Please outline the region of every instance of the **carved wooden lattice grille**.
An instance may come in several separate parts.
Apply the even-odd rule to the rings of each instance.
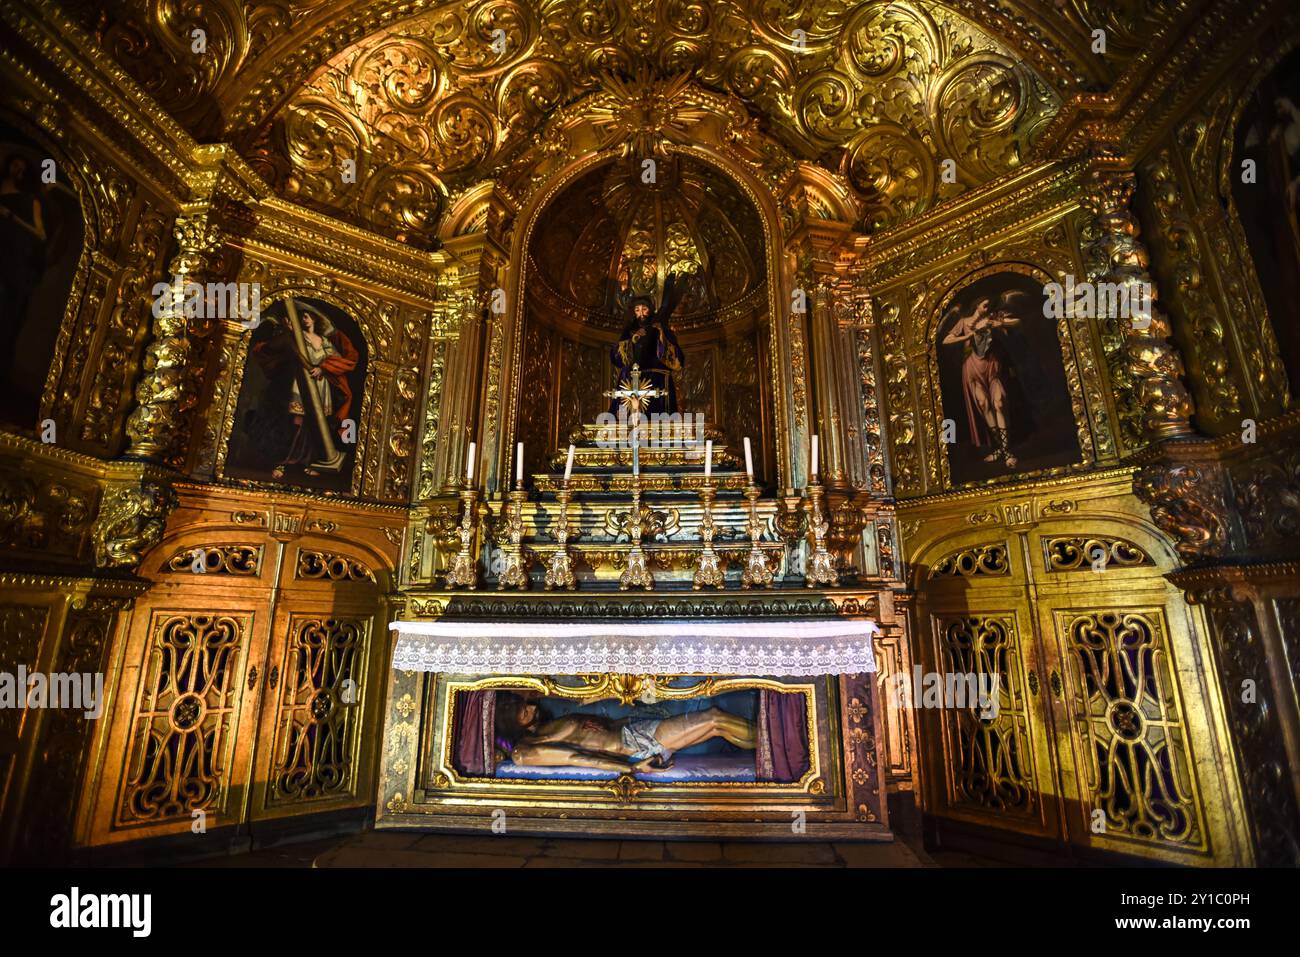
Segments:
[[[275,755],[269,804],[309,801],[349,794],[353,791],[353,761],[357,746],[357,724],[360,719],[361,681],[364,669],[368,628],[366,620],[345,618],[294,617],[290,630],[291,636],[285,664],[283,684],[277,708]]]
[[[1031,813],[1036,803],[1028,725],[1028,716],[1023,692],[1021,654],[1013,623],[1005,617],[982,616],[944,619],[939,627],[942,668],[953,674],[997,675],[997,716],[982,717],[979,702],[970,702],[964,707],[944,707],[944,713],[951,753],[949,763],[955,802],[1001,812]]]
[[[127,776],[119,812],[119,823],[155,822],[189,814],[196,809],[221,810],[227,785],[229,744],[234,734],[234,713],[237,703],[236,671],[241,643],[247,632],[247,622],[230,616],[181,614],[164,616],[155,621],[144,678],[132,726]]]
[[[1188,735],[1178,708],[1167,639],[1160,611],[1058,613],[1058,620],[1078,671],[1075,677],[1075,724],[1083,740],[1085,799],[1105,812],[1105,834],[1185,846],[1205,843],[1188,748]]]

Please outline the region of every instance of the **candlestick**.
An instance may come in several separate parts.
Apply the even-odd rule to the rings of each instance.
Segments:
[[[469,444],[466,467],[466,486],[471,485],[473,481],[476,453],[476,443],[472,440]]]
[[[744,449],[747,474],[751,485],[753,481],[753,467],[750,438],[747,435],[744,439]]]
[[[810,474],[814,477],[818,475],[819,457],[819,447],[818,436],[815,434],[811,436],[811,465]]]
[[[725,574],[713,545],[716,527],[712,517],[711,507],[716,493],[711,485],[706,485],[700,491],[702,510],[700,525],[700,533],[703,545],[693,578],[693,588],[698,590],[704,587],[720,588],[725,584]]]
[[[516,484],[522,487],[523,479],[523,442],[518,442],[516,446]]]
[[[502,505],[506,541],[501,547],[503,559],[503,565],[498,577],[498,590],[513,588],[524,590],[529,589],[528,564],[525,560],[522,544],[524,533],[523,509],[527,494],[521,487],[508,492],[508,501]]]
[[[838,584],[838,575],[834,567],[833,559],[826,547],[825,541],[829,525],[822,513],[822,503],[823,489],[819,483],[810,483],[807,489],[809,504],[809,534],[811,538],[811,550],[805,582],[806,587],[813,587],[818,584],[834,585]]]
[[[477,588],[478,578],[478,570],[476,558],[472,551],[474,537],[477,500],[477,491],[470,486],[459,494],[463,502],[463,514],[459,534],[461,545],[445,575],[448,588],[466,587],[472,590]]]
[[[708,482],[711,477],[711,471],[713,444],[712,440],[707,440],[705,454],[705,481]]]
[[[567,484],[571,477],[575,454],[575,445],[569,444],[567,459],[564,475],[564,481]]]
[[[620,590],[626,590],[633,586],[648,589],[654,589],[654,581],[648,567],[647,558],[641,544],[643,531],[640,482],[633,480],[633,503],[628,519],[628,532],[631,545],[624,570],[620,578]]]
[[[742,588],[759,587],[774,587],[773,574],[766,557],[759,544],[763,529],[763,524],[757,513],[757,501],[761,491],[751,483],[745,490],[744,494],[748,502],[748,518],[747,527],[751,542],[741,580]]]
[[[560,548],[549,556],[544,579],[544,586],[548,591],[559,586],[571,590],[576,589],[576,577],[573,570],[573,564],[567,545],[570,532],[568,517],[571,493],[566,486],[557,493],[560,511],[553,535]],[[570,445],[570,464],[572,461],[573,445]]]

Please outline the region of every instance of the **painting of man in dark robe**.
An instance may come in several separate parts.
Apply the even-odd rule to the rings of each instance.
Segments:
[[[1236,131],[1234,157],[1231,176],[1233,198],[1242,224],[1287,375],[1292,384],[1300,381],[1300,274],[1300,49],[1289,54],[1258,86],[1244,110]],[[1253,161],[1253,175],[1248,175],[1242,164],[1247,160]]]
[[[0,420],[23,429],[36,429],[40,400],[83,245],[83,225],[77,196],[56,167],[45,167],[49,154],[21,133],[0,123],[0,364]],[[42,169],[50,171],[53,182],[43,182]]]
[[[975,280],[950,299],[940,323],[937,348],[944,417],[952,442],[946,443],[953,485],[1078,462],[1080,452],[1054,319],[1044,317],[1043,306],[1046,299],[1042,283],[1024,274],[1007,271]]]
[[[615,380],[620,389],[631,386],[633,365],[639,366],[639,384],[661,391],[660,395],[643,402],[639,409],[629,409],[629,414],[637,410],[644,415],[659,413],[670,414],[677,412],[676,376],[683,370],[684,358],[677,337],[669,326],[669,319],[686,291],[685,279],[672,272],[666,279],[660,303],[657,307],[650,296],[632,294],[625,272],[622,276],[618,302],[627,318],[616,344],[611,348],[610,356],[615,372]],[[621,399],[611,401],[610,413],[618,416]]]
[[[366,361],[364,341],[355,323],[339,309],[316,299],[279,300],[261,314],[261,321],[254,332],[236,410],[225,467],[225,475],[327,490],[350,490]]]

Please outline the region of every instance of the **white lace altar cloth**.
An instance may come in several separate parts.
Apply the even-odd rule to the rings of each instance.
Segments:
[[[551,623],[510,621],[396,621],[389,628],[399,633],[392,666],[397,670],[482,675],[673,674],[808,676],[875,672],[871,635],[879,628],[870,620],[817,621],[770,619],[738,619],[734,621],[685,621],[665,622],[598,621]]]

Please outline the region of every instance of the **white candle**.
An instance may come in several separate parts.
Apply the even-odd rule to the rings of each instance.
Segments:
[[[470,441],[468,451],[466,469],[466,484],[472,484],[473,479],[476,455],[476,442]]]
[[[746,467],[746,471],[752,484],[753,474],[752,456],[750,439],[747,435],[744,439],[744,448]]]
[[[523,478],[523,442],[518,442],[516,448],[516,483],[521,485]]]
[[[811,438],[811,473],[814,477],[818,474],[819,458],[819,450],[818,437],[815,433]]]
[[[705,470],[705,480],[707,481],[711,476],[711,466],[713,445],[712,440],[707,440],[706,443]]]
[[[568,482],[570,478],[574,462],[575,452],[575,446],[571,443],[568,450],[567,460],[564,475],[565,482]]]

